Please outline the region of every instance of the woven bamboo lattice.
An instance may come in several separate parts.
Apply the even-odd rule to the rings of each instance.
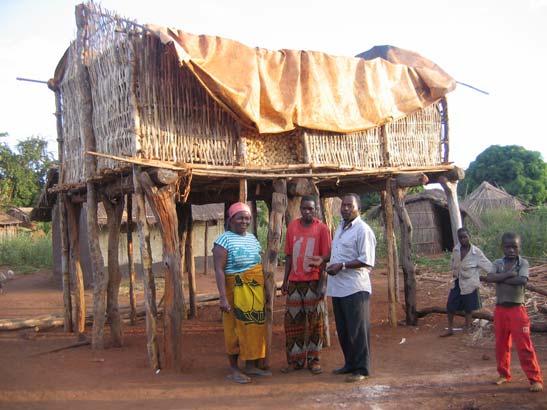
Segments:
[[[206,163],[216,165],[232,165],[237,163],[238,123],[211,98],[188,69],[180,66],[172,48],[163,46],[159,40],[150,36],[145,36],[137,45],[140,58],[138,67],[140,134],[140,154],[142,158],[181,163]]]
[[[389,163],[385,166],[402,166],[413,167],[439,165],[443,162],[443,142],[441,138],[441,117],[438,109],[437,104],[433,104],[411,115],[385,125],[387,141],[387,150],[389,154]]]
[[[330,132],[306,129],[303,131],[305,142],[308,148],[309,161],[315,164],[337,164],[342,166],[368,168],[377,168],[382,166],[382,158],[380,148],[380,127],[348,134],[334,133]]]

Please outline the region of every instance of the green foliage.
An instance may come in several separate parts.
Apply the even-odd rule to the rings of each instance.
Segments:
[[[539,152],[527,150],[518,145],[504,146],[492,145],[477,156],[476,160],[472,162],[466,172],[466,176],[459,187],[460,195],[468,194],[482,182],[487,181],[495,186],[503,187],[509,193],[535,205],[543,204],[547,199],[547,166]]]
[[[473,225],[468,226],[471,233],[471,238],[472,242],[481,248],[487,257],[493,260],[503,256],[501,249],[501,237],[504,232],[512,231],[520,234],[522,238],[521,256],[536,259],[543,259],[547,258],[547,207],[543,206],[533,211],[525,213],[520,213],[516,211],[507,209],[499,209],[486,212],[481,216],[481,220],[483,227],[479,229]]]
[[[451,252],[445,252],[439,256],[437,255],[432,256],[430,255],[420,255],[416,256],[415,261],[420,268],[425,268],[422,270],[427,270],[437,272],[445,272],[450,271],[451,267],[450,264],[451,256]]]
[[[47,150],[47,141],[39,137],[31,137],[18,143],[14,151],[5,143],[0,143],[0,203],[5,205],[22,206],[32,206],[36,200],[41,190],[44,185],[48,168],[52,165],[53,161],[51,154]]]
[[[34,238],[28,233],[22,233],[17,236],[0,240],[0,265],[5,265],[9,266],[15,270],[24,273],[31,272],[41,268],[50,268],[53,266],[52,245],[51,234],[41,238]]]

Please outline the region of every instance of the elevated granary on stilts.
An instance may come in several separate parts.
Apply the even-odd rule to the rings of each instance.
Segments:
[[[152,25],[144,26],[106,12],[94,3],[76,6],[77,39],[65,52],[49,85],[60,99],[62,124],[59,128],[61,168],[59,184],[52,188],[67,205],[88,201],[88,231],[93,234],[97,201],[104,201],[112,219],[112,229],[117,229],[125,195],[132,195],[138,206],[138,224],[146,294],[146,315],[150,366],[179,368],[183,350],[180,338],[184,315],[183,269],[193,275],[188,204],[266,200],[271,213],[267,247],[264,260],[270,333],[275,289],[273,276],[289,196],[298,196],[304,184],[322,198],[350,192],[384,191],[386,207],[400,202],[405,187],[438,181],[444,175],[449,183],[458,177],[448,159],[447,108],[445,95],[455,87],[454,79],[410,53],[405,66],[382,58],[368,59],[330,56],[323,53],[291,50],[275,51],[247,47],[235,41],[215,37],[199,36]],[[90,235],[95,277],[93,348],[104,347],[104,317],[117,324],[118,266],[103,267],[96,236]],[[150,256],[147,222],[143,212],[147,200],[162,228],[165,279],[163,355],[159,351],[156,332],[159,319]],[[413,270],[405,269],[406,302],[415,304],[415,286],[406,283],[413,280]],[[68,220],[69,244],[77,243],[78,230],[72,229],[70,214]],[[116,344],[122,343],[121,327],[111,334]],[[395,309],[396,297],[392,295],[391,320],[396,324]],[[396,272],[396,257],[390,257],[390,272]],[[72,253],[70,267],[77,270],[77,255]],[[415,306],[407,310],[407,319],[414,317]],[[119,237],[112,232],[111,245],[115,247]],[[190,287],[190,300],[195,300],[195,286]],[[394,234],[387,236],[393,250]],[[111,253],[107,262],[118,264]]]

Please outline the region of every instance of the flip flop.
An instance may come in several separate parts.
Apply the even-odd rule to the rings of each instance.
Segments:
[[[248,369],[244,369],[242,370],[244,374],[248,375],[257,376],[272,376],[272,372],[268,370],[263,370],[259,368],[255,367]]]
[[[289,373],[303,369],[303,366],[298,366],[298,365],[296,366],[289,366],[281,368],[280,371],[285,374]]]
[[[252,379],[241,373],[234,373],[226,376],[226,380],[227,379],[239,384],[247,384],[252,382]]]
[[[308,368],[313,375],[317,375],[322,373],[323,370],[322,369],[319,363],[314,363],[310,365],[309,364]]]

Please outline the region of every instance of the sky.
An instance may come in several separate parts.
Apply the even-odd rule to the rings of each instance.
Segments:
[[[465,169],[489,145],[520,145],[527,149],[538,151],[547,159],[547,128],[544,124],[547,93],[547,0],[461,0],[457,1],[355,0],[279,0],[271,1],[249,0],[185,0],[171,1],[105,0],[99,3],[105,8],[142,23],[151,23],[175,27],[191,33],[217,35],[237,40],[247,45],[273,49],[287,48],[322,51],[335,55],[353,56],[374,46],[387,44],[414,51],[433,61],[458,81],[470,84],[490,93],[486,95],[461,86],[448,95],[450,130],[450,160]],[[80,1],[66,0],[0,0],[0,133],[7,132],[10,136],[0,139],[13,147],[18,140],[37,135],[48,139],[48,149],[57,155],[54,94],[43,84],[16,81],[16,77],[46,80],[52,77],[57,63],[75,35],[74,6]]]

